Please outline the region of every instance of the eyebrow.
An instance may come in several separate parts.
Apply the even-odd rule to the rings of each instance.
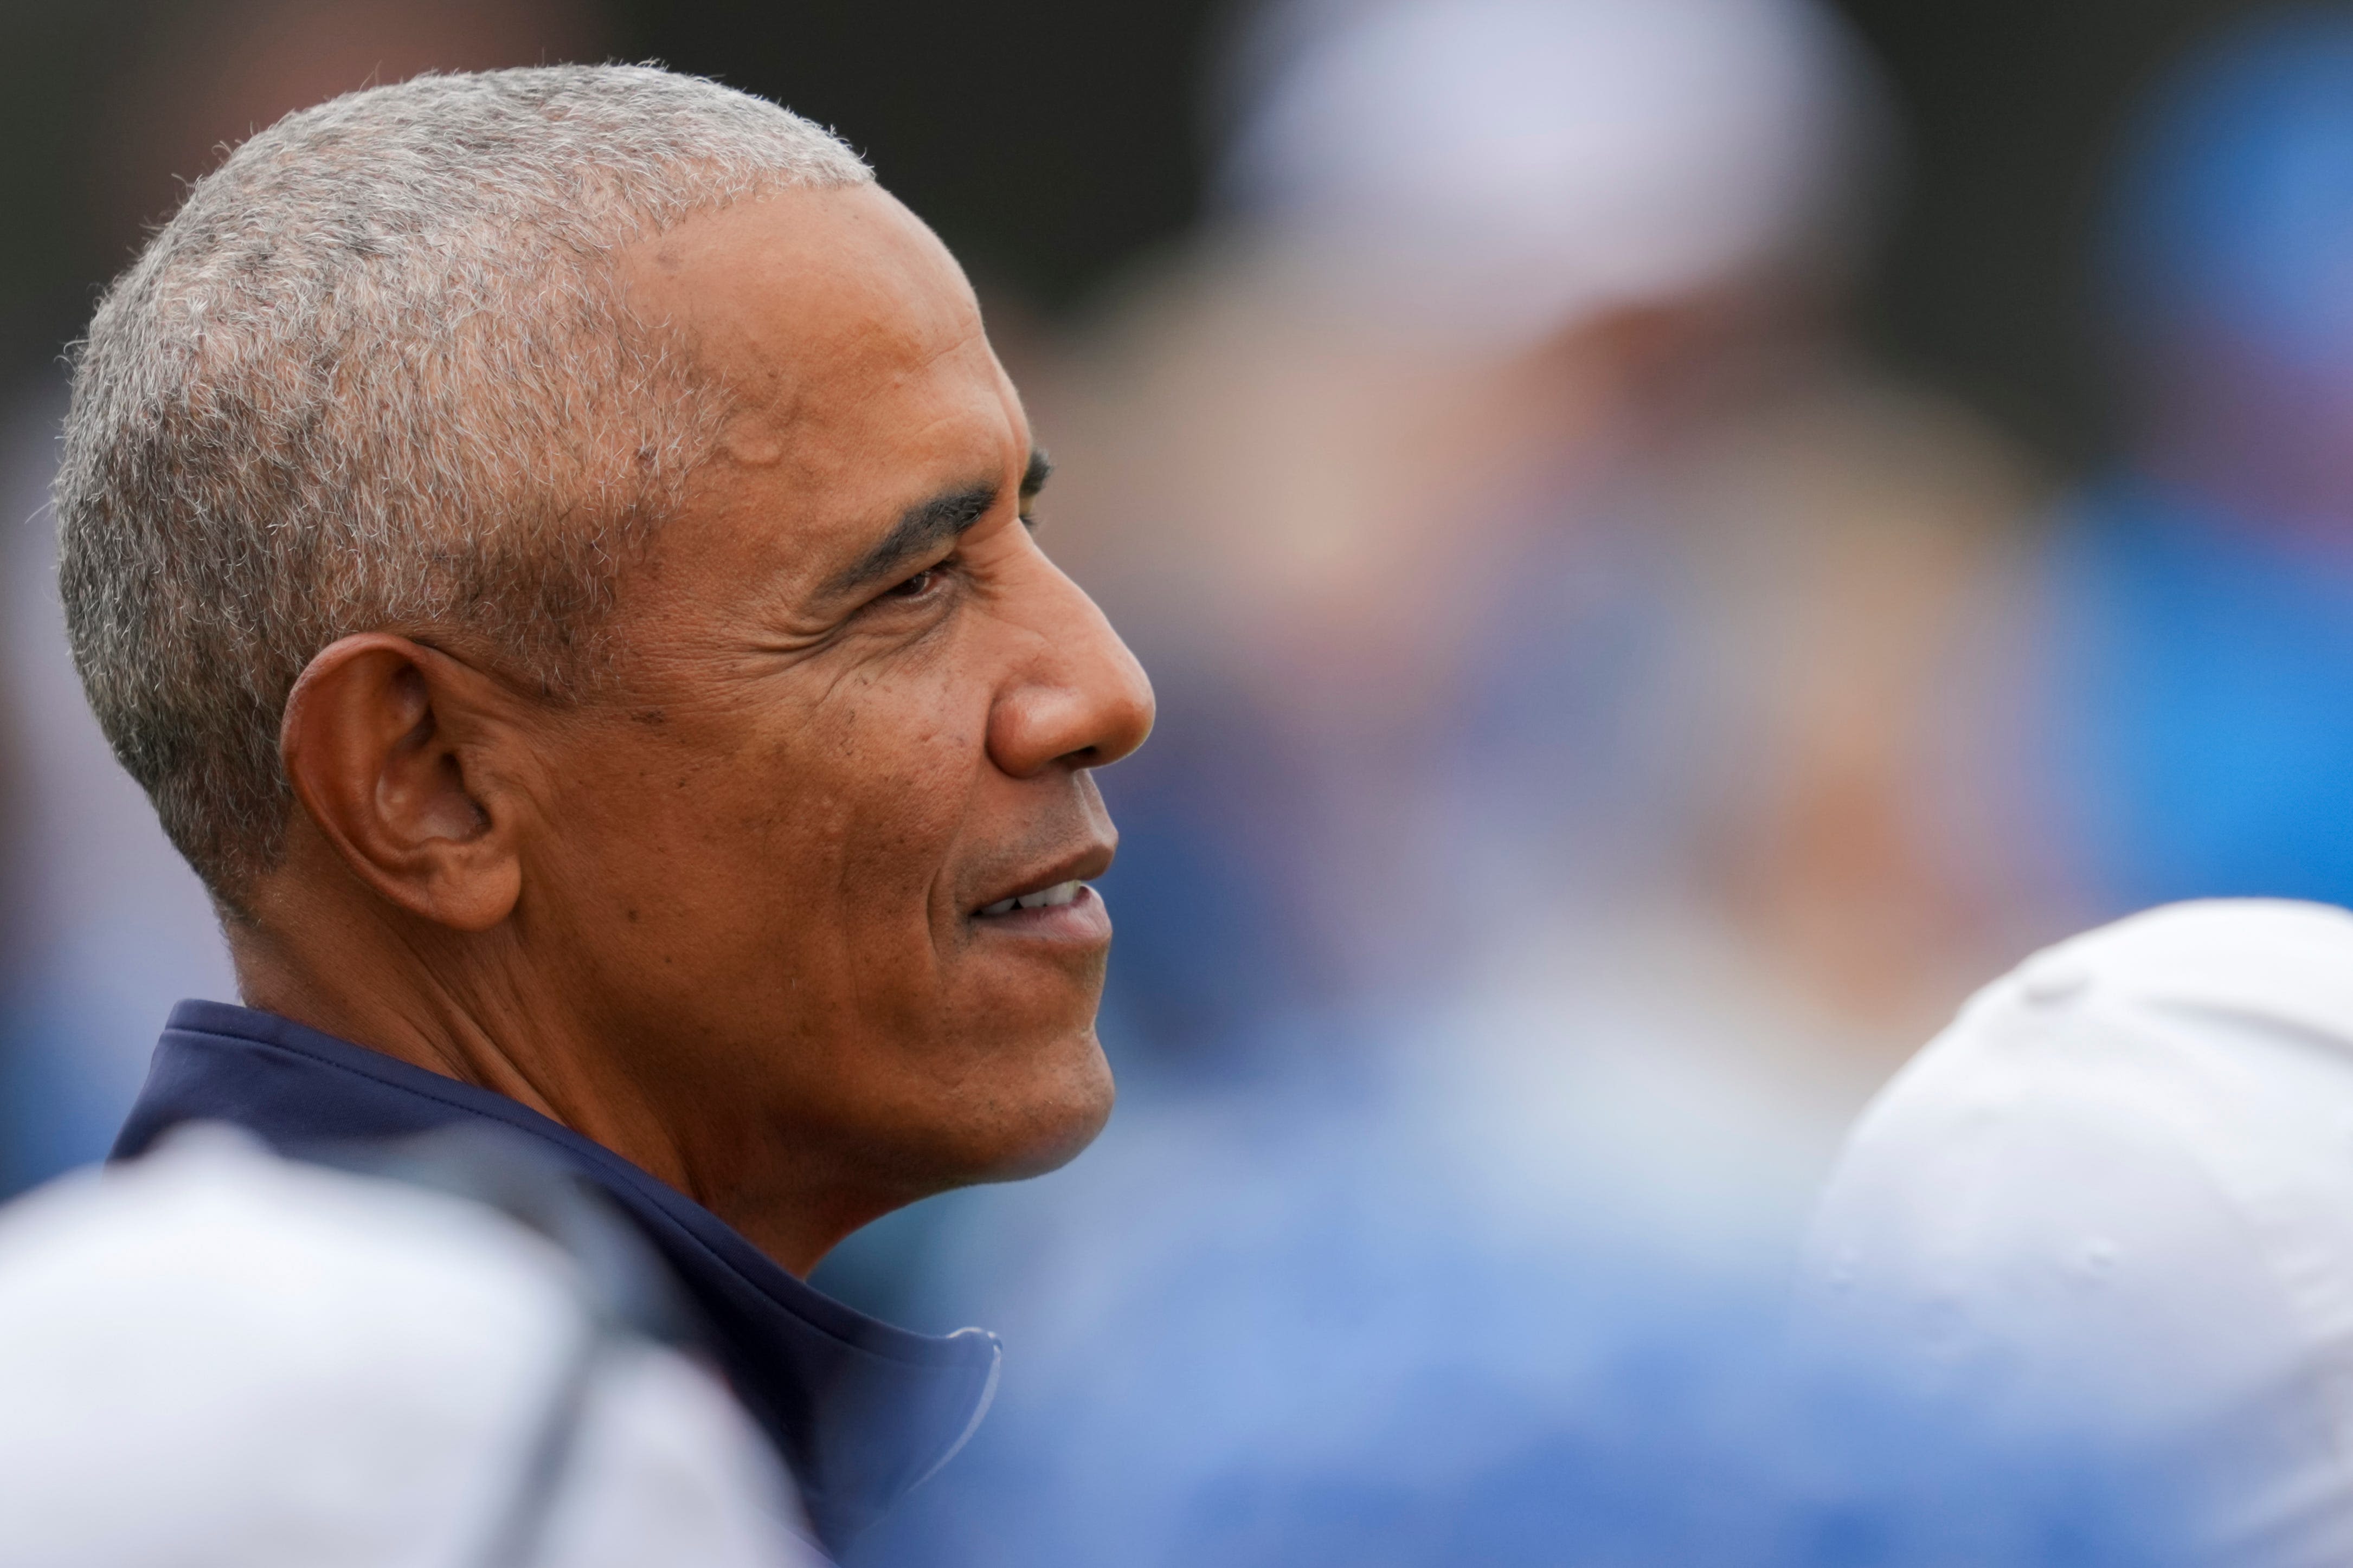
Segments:
[[[1001,491],[996,484],[980,484],[945,492],[907,509],[882,540],[825,584],[827,596],[845,594],[886,577],[904,563],[969,530],[997,505]],[[1042,450],[1032,450],[1018,492],[1024,500],[1035,495],[1050,477],[1053,468]]]

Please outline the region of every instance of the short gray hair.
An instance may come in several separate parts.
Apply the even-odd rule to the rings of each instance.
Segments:
[[[557,67],[420,78],[343,97],[289,117],[247,142],[205,179],[101,300],[77,359],[55,497],[67,625],[85,690],[120,761],[152,796],[165,831],[226,907],[280,855],[290,798],[277,742],[287,695],[308,660],[338,637],[370,629],[487,642],[552,699],[575,697],[620,567],[670,506],[724,414],[679,344],[629,319],[611,273],[615,251],[691,216],[782,187],[863,184],[871,173],[835,135],[765,100],[650,67]]]

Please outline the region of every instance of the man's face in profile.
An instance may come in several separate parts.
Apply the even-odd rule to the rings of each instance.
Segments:
[[[844,1172],[840,1219],[855,1226],[878,1188],[916,1197],[947,1184],[1029,1173],[1068,1159],[1101,1128],[1113,1091],[1092,1026],[1111,929],[1101,900],[1080,884],[1108,867],[1116,837],[1088,769],[1132,751],[1151,726],[1152,699],[1142,672],[1093,605],[1041,552],[1024,517],[1042,469],[1018,399],[989,349],[972,293],[944,247],[891,196],[873,187],[786,193],[695,218],[624,255],[626,297],[638,320],[669,324],[735,411],[680,511],[623,576],[610,695],[550,721],[536,798],[550,818],[529,840],[517,921],[554,928],[555,949],[581,955],[571,994],[585,1041],[630,1041],[631,1060],[606,1065],[638,1086],[645,1120],[599,1131],[634,1143],[654,1128],[697,1130],[680,1155],[699,1197],[736,1217],[762,1214],[781,1143],[797,1173]]]

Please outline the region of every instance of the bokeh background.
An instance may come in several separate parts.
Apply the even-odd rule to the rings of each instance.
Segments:
[[[932,0],[867,5],[744,4],[304,5],[13,1],[0,15],[8,90],[0,110],[10,153],[0,176],[13,221],[0,253],[7,348],[16,363],[37,367],[79,328],[96,286],[123,263],[142,223],[168,210],[174,182],[202,171],[209,148],[321,93],[438,65],[607,58],[655,58],[776,97],[845,131],[996,288],[1063,323],[1143,257],[1181,239],[1199,215],[1216,151],[1233,37],[1250,9],[1230,0],[1148,0],[1111,7],[1059,0],[964,5]],[[2045,456],[2072,461],[2094,454],[2110,422],[2082,326],[2090,213],[2126,113],[2155,76],[2220,26],[2273,9],[2262,0],[1845,0],[1834,6],[1869,47],[1901,103],[1905,174],[1888,237],[1864,284],[1860,315],[1875,347],[1961,395]]]
[[[496,0],[250,4],[11,1],[0,15],[0,1191],[101,1154],[171,1000],[230,989],[202,898],[97,740],[62,653],[43,499],[70,341],[103,283],[222,146],[295,106],[427,68],[650,58],[773,97],[841,131],[965,261],[1059,471],[1040,536],[1125,629],[1159,684],[1162,732],[1104,784],[1128,839],[1105,889],[1122,933],[1103,1026],[1125,1099],[1101,1148],[1048,1182],[925,1204],[854,1240],[819,1282],[923,1327],[990,1321],[1010,1347],[1004,1405],[969,1452],[870,1552],[875,1563],[1707,1561],[1894,1561],[1905,1531],[2005,1562],[2094,1561],[2100,1489],[1915,1465],[1775,1381],[1762,1347],[1810,1194],[1852,1114],[1976,985],[2064,931],[2166,898],[2251,892],[2353,900],[2353,9],[2199,0],[1169,0],[824,4]],[[1892,1511],[1856,1513],[1865,1476]]]

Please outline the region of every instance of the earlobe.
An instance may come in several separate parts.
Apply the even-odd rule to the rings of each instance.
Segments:
[[[288,698],[280,746],[290,783],[303,811],[353,873],[390,904],[437,924],[464,931],[486,931],[508,918],[522,891],[515,803],[503,793],[494,752],[512,732],[505,695],[490,678],[444,652],[392,634],[370,633],[342,638],[312,658]]]

